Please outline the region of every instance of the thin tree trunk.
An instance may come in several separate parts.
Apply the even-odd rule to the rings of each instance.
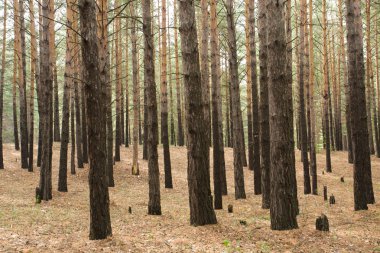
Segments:
[[[121,130],[122,132],[121,125],[121,67],[122,57],[120,53],[121,51],[119,48],[121,43],[119,42],[120,38],[120,35],[121,19],[117,17],[115,21],[115,29],[114,33],[115,39],[114,44],[115,42],[115,48],[114,52],[116,53],[115,57],[116,61],[115,82],[116,82],[115,95],[116,100],[115,102],[116,110],[115,143],[115,161],[118,162],[120,161],[120,156],[121,134]],[[120,0],[116,0],[115,5],[116,7],[120,6]],[[117,15],[118,9],[114,9],[114,15]]]
[[[130,137],[129,130],[130,126],[129,117],[129,50],[129,46],[126,46],[125,53],[125,71],[126,75],[125,82],[125,147],[129,147],[130,141]],[[125,32],[126,45],[128,45],[129,40],[129,30],[128,28],[129,22],[127,21]]]
[[[239,79],[238,74],[237,51],[234,15],[233,0],[228,0],[226,4],[227,14],[228,35],[229,55],[229,63],[231,86],[232,113],[233,129],[233,142],[234,164],[235,197],[237,199],[245,199],[246,197],[244,184],[243,159],[242,160],[244,149],[242,129],[242,115],[240,105],[240,98]]]
[[[269,121],[268,88],[267,56],[267,36],[266,32],[267,26],[266,6],[264,0],[258,0],[258,26],[259,48],[260,77],[260,120],[260,157],[262,197],[262,208],[266,209],[270,209],[270,134]]]
[[[164,163],[165,179],[165,188],[173,188],[172,178],[171,171],[171,163],[169,146],[168,123],[168,110],[167,87],[167,43],[166,20],[166,0],[162,0],[161,3],[162,18],[161,25],[162,25],[161,29],[162,35],[161,34],[162,39],[161,41],[162,45],[161,56],[161,135],[163,146]]]
[[[83,163],[88,163],[88,145],[87,126],[86,115],[87,111],[87,107],[85,99],[85,89],[83,83],[82,84],[80,90],[81,110],[81,114],[82,138],[82,147]]]
[[[332,172],[331,165],[330,143],[329,114],[328,112],[329,108],[329,77],[327,51],[327,25],[326,0],[322,0],[322,14],[323,18],[322,19],[323,41],[323,63],[324,85],[323,97],[324,101],[323,104],[324,124],[325,140],[326,148],[325,146],[326,152],[326,172]]]
[[[4,86],[5,66],[6,61],[5,63],[6,41],[6,34],[7,28],[6,30],[7,10],[7,0],[4,0],[4,13],[3,18],[4,16],[3,27],[3,33],[2,54],[1,74],[0,79],[0,169],[4,169],[3,154],[3,106]]]
[[[19,65],[18,77],[19,81],[19,92],[20,114],[20,121],[21,143],[21,167],[26,170],[29,166],[28,165],[28,120],[26,94],[26,54],[25,35],[24,0],[19,0],[19,19],[20,25],[19,23],[20,40],[18,53]]]

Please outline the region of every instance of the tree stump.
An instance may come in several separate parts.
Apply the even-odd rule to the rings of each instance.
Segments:
[[[130,214],[132,214],[132,209],[129,205],[128,212]]]
[[[36,187],[35,192],[36,203],[39,204],[41,203],[42,196],[41,191],[39,187]]]
[[[343,182],[344,182],[344,177],[341,177],[340,181]]]
[[[329,201],[330,205],[336,204],[335,203],[335,199],[334,195],[331,195]]]
[[[233,213],[233,205],[229,204],[228,207],[228,213]]]
[[[321,216],[316,219],[316,230],[323,231],[329,231],[329,222],[327,216],[326,217],[323,213]]]
[[[328,200],[327,193],[327,186],[324,186],[323,189],[324,201],[327,201]]]

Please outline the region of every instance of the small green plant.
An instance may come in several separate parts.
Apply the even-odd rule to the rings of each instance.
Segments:
[[[223,240],[222,244],[224,245],[228,253],[239,252],[241,252],[240,243],[238,240],[236,243],[236,245],[232,245],[234,244],[230,241],[226,239],[227,240]]]

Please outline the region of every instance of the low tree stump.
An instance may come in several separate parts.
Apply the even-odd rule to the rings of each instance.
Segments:
[[[329,223],[328,219],[326,215],[322,214],[321,216],[316,219],[316,230],[323,231],[327,231],[328,233],[329,229]]]
[[[323,189],[324,201],[327,201],[328,200],[327,193],[327,186],[324,186]]]
[[[340,181],[343,182],[344,182],[344,177],[341,177]]]
[[[247,222],[244,220],[239,220],[240,225],[247,226]]]
[[[36,203],[39,204],[40,204],[42,199],[42,195],[41,191],[39,187],[36,187],[35,192]]]
[[[335,199],[334,195],[331,195],[329,201],[330,205],[336,204],[335,203]]]
[[[229,204],[228,207],[228,213],[233,213],[233,205]]]
[[[129,205],[128,212],[130,214],[132,214],[132,209]]]

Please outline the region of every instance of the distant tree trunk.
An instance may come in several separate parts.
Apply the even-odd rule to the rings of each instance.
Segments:
[[[301,0],[301,11],[300,34],[300,51],[299,58],[300,56],[299,65],[300,71],[299,88],[299,113],[301,141],[301,147],[303,167],[304,185],[304,194],[311,194],[310,174],[309,170],[308,149],[307,123],[306,119],[305,110],[305,97],[304,99],[305,91],[305,86],[308,87],[308,77],[305,73],[305,51],[305,43],[308,39],[305,35],[305,30],[307,26],[307,7],[306,0]]]
[[[4,13],[3,18],[4,16],[3,27],[3,33],[2,54],[1,74],[0,79],[0,169],[4,169],[3,154],[3,137],[2,139],[3,131],[3,106],[4,86],[5,66],[6,60],[5,62],[6,42],[6,34],[7,28],[6,30],[7,10],[7,0],[4,0]]]
[[[269,121],[268,88],[268,78],[267,65],[268,57],[267,52],[267,36],[266,31],[267,27],[266,12],[266,6],[264,0],[258,0],[258,26],[259,48],[260,77],[260,120],[260,160],[262,196],[262,208],[266,209],[270,209],[270,134]]]
[[[357,0],[346,0],[347,15],[346,13],[348,60],[348,81],[350,93],[350,99],[351,105],[356,105],[350,107],[353,151],[354,163],[354,196],[355,210],[364,210],[369,209],[367,205],[375,202],[374,198],[371,174],[370,152],[368,142],[367,118],[363,114],[366,110],[366,98],[364,81],[365,75],[363,53],[363,41],[362,20],[360,10],[361,1]]]
[[[166,20],[166,0],[161,0],[162,19],[161,26],[162,36],[161,34],[162,39],[161,41],[162,45],[161,54],[161,87],[161,135],[163,146],[164,163],[165,179],[165,188],[173,188],[171,170],[171,163],[169,146],[168,123],[168,110],[167,87],[167,43]]]
[[[314,104],[314,81],[315,77],[314,62],[314,52],[313,29],[313,0],[309,0],[309,59],[309,72],[310,100],[309,99],[310,107],[310,127],[309,125],[310,132],[309,136],[310,142],[310,169],[312,181],[312,195],[318,195],[317,178],[317,162],[316,157],[315,128],[316,124]]]
[[[82,38],[81,45],[86,85],[86,94],[87,104],[89,109],[87,115],[89,139],[89,147],[90,167],[89,176],[90,198],[90,240],[104,239],[112,234],[109,206],[109,197],[108,186],[106,178],[107,169],[106,168],[106,105],[105,100],[106,86],[102,83],[99,70],[99,54],[96,17],[96,5],[95,0],[80,0],[79,5],[81,30]]]
[[[76,148],[75,128],[75,106],[74,87],[74,82],[73,82],[71,87],[70,88],[70,104],[71,102],[70,109],[70,122],[71,132],[70,130],[71,136],[71,158],[70,156],[71,162],[71,173],[72,175],[76,174],[75,156]],[[75,57],[77,56],[74,56],[74,69],[77,67],[75,61]]]
[[[34,102],[35,82],[39,83],[39,72],[37,56],[37,46],[36,31],[35,22],[34,9],[33,0],[29,0],[30,25],[31,41],[31,57],[30,86],[29,112],[29,152],[29,166],[28,171],[31,172],[33,171],[34,155]]]
[[[116,17],[115,24],[115,29],[114,33],[115,39],[115,49],[114,49],[116,61],[115,82],[116,82],[115,95],[116,116],[115,137],[115,161],[118,162],[120,161],[120,156],[121,134],[121,80],[121,67],[122,57],[119,52],[121,51],[119,48],[121,43],[119,43],[120,36],[119,36],[121,24],[120,25],[121,21],[119,17]],[[120,0],[115,0],[115,6],[120,6]],[[114,16],[120,11],[117,9],[114,10]]]
[[[178,34],[177,29],[174,29],[174,33],[175,61],[175,75],[176,85],[177,107],[177,128],[178,126],[177,135],[177,142],[178,146],[184,146],[184,133],[182,121],[182,113],[181,106],[182,108],[181,93],[179,67],[178,38]],[[176,5],[177,1],[174,1],[174,26],[177,27],[177,11]]]
[[[375,38],[375,51],[376,69],[377,67],[376,73],[377,93],[378,94],[377,99],[377,103],[376,101],[373,103],[377,105],[378,112],[377,116],[378,128],[379,133],[380,131],[380,73],[379,56],[379,52],[378,35],[376,35]],[[376,22],[375,29],[375,31],[378,31],[378,22]],[[376,13],[376,21],[378,17],[378,13]],[[380,136],[379,137],[379,148],[380,146]],[[378,134],[380,135],[380,133]]]
[[[126,46],[125,53],[125,71],[126,75],[125,82],[125,147],[129,147],[130,142],[129,127],[130,129],[129,114],[129,50],[129,46]],[[129,31],[128,27],[129,23],[127,20],[127,28],[125,29],[125,33],[126,45],[128,45],[129,39],[128,41],[129,35]]]
[[[28,122],[26,94],[26,56],[25,33],[24,2],[23,0],[19,0],[19,15],[20,41],[18,54],[19,62],[19,70],[18,74],[19,82],[19,92],[20,114],[20,120],[21,142],[21,167],[25,169],[29,168],[28,163]]]
[[[322,14],[323,18],[322,19],[323,41],[323,69],[324,81],[323,100],[324,98],[323,106],[324,122],[325,142],[326,148],[325,146],[326,152],[326,172],[332,172],[331,165],[330,143],[329,114],[329,75],[328,71],[327,44],[327,25],[326,0],[322,0]]]
[[[204,115],[201,74],[199,60],[199,54],[197,44],[197,32],[196,28],[194,2],[191,0],[179,1],[179,12],[181,39],[184,86],[186,90],[185,94],[186,102],[187,127],[188,173],[189,198],[190,210],[190,224],[195,226],[200,225],[213,224],[217,223],[216,216],[213,209],[210,185],[209,152],[209,143],[207,137],[207,126],[204,120]]]
[[[242,157],[243,157],[242,153],[244,152],[243,148],[244,148],[242,132],[242,115],[241,111],[239,83],[238,71],[237,54],[236,39],[233,3],[233,0],[228,0],[226,4],[227,12],[228,35],[229,55],[229,63],[231,86],[231,96],[232,104],[231,111],[232,109],[233,132],[233,142],[234,164],[235,197],[237,199],[245,199],[246,197],[244,183],[243,161]]]
[[[15,18],[14,30],[15,30],[14,54],[13,65],[13,78],[12,95],[12,99],[13,119],[13,130],[14,136],[15,150],[20,150],[19,143],[18,123],[17,110],[17,82],[17,67],[19,63],[18,64],[17,51],[17,33],[16,29],[17,18]]]
[[[40,114],[41,140],[41,158],[40,181],[39,186],[43,200],[47,201],[52,198],[52,194],[51,183],[52,179],[51,170],[50,153],[52,141],[51,130],[51,109],[52,101],[53,79],[52,69],[50,65],[50,54],[49,45],[51,42],[49,39],[49,31],[50,21],[48,17],[51,10],[49,7],[49,0],[43,0],[42,5],[42,33],[40,36],[41,40],[40,57],[40,82],[38,89]]]
[[[255,23],[255,11],[254,13],[255,5],[255,0],[249,0],[249,22],[250,24],[249,29],[250,51],[250,58],[251,72],[252,90],[252,103],[253,137],[254,154],[253,158],[254,180],[254,194],[262,194],[261,185],[261,180],[260,157],[260,128],[259,105],[258,91],[257,74],[257,69],[256,46]]]
[[[49,36],[50,44],[49,48],[50,52],[50,64],[52,69],[53,79],[53,85],[54,107],[54,111],[53,118],[54,116],[53,123],[54,121],[53,135],[54,141],[59,142],[61,137],[60,136],[59,110],[59,106],[58,85],[57,73],[56,58],[55,35],[55,0],[50,0],[49,3],[49,10],[50,8],[49,17],[50,21],[49,32]]]
[[[140,89],[138,81],[138,71],[137,67],[138,63],[137,58],[137,45],[136,26],[136,22],[133,18],[132,23],[131,35],[132,47],[132,56],[133,78],[133,110],[134,114],[133,121],[133,156],[132,175],[139,175],[138,151],[138,145],[139,137],[138,133],[139,129],[139,109],[138,105]],[[135,14],[134,7],[134,3],[130,3],[130,9],[131,15],[134,16]]]
[[[207,131],[207,138],[211,146],[211,127],[210,104],[210,88],[209,81],[210,83],[209,70],[209,61],[208,57],[209,43],[208,44],[209,36],[209,23],[208,0],[200,0],[200,6],[201,16],[200,25],[201,31],[199,32],[200,38],[200,54],[202,82],[202,86],[203,92],[202,92],[204,107],[204,112]]]
[[[339,25],[340,43],[340,61],[343,66],[343,76],[345,92],[345,111],[346,123],[347,139],[348,161],[349,163],[353,163],[352,144],[352,138],[350,118],[350,108],[349,93],[349,89],[347,75],[346,49],[345,46],[344,38],[343,25],[343,13],[342,0],[338,0]]]
[[[212,129],[213,151],[213,161],[214,195],[214,209],[223,209],[222,194],[222,187],[223,185],[222,172],[224,165],[223,137],[220,139],[222,133],[222,129],[219,124],[220,124],[220,118],[219,113],[221,113],[220,102],[220,76],[219,70],[220,64],[218,55],[219,53],[218,33],[217,26],[217,12],[216,7],[217,3],[216,0],[210,0],[210,31],[211,65],[212,98]]]
[[[295,183],[292,177],[294,166],[293,158],[294,148],[292,145],[292,124],[290,112],[289,96],[291,96],[291,90],[287,80],[290,70],[285,64],[287,57],[286,45],[287,41],[285,27],[285,1],[270,1],[266,3],[267,18],[268,60],[268,81],[269,103],[270,135],[271,173],[270,177],[271,183],[271,201],[270,206],[271,228],[274,230],[284,230],[297,228],[296,211],[294,190],[291,185]]]
[[[374,97],[374,86],[372,66],[372,58],[371,35],[371,2],[368,0],[366,0],[366,56],[367,54],[366,61],[366,80],[367,102],[367,114],[368,127],[370,142],[370,148],[371,154],[375,154],[375,147],[377,150],[376,154],[379,156],[380,150],[378,140],[377,122],[376,107],[373,97]],[[371,110],[373,110],[374,120],[374,124],[372,128],[372,118]],[[373,133],[374,131],[375,138],[373,138]]]
[[[170,20],[168,19],[167,23],[168,29],[167,33],[168,39],[168,73],[169,92],[170,108],[170,144],[174,146],[176,143],[175,125],[174,122],[174,105],[173,94],[172,75],[172,62],[171,58],[172,56],[171,51],[170,28],[169,30],[170,24]],[[169,13],[170,8],[169,10],[168,8],[168,16],[170,16]],[[144,111],[144,119],[145,117],[145,109]],[[145,129],[144,132],[145,134]]]
[[[62,110],[62,127],[60,153],[59,170],[58,187],[58,191],[67,192],[67,171],[68,149],[69,136],[70,104],[70,90],[73,86],[73,68],[72,64],[73,60],[73,51],[74,43],[73,45],[74,36],[73,31],[69,27],[73,27],[73,1],[71,0],[67,4],[66,13],[67,19],[66,40],[66,50],[65,73],[64,92],[62,102],[63,105]]]
[[[144,137],[147,133],[148,162],[149,182],[149,195],[148,214],[155,215],[161,215],[160,190],[159,170],[157,146],[158,142],[158,126],[157,103],[156,95],[155,74],[153,56],[154,46],[152,28],[151,5],[150,0],[144,0],[142,3],[143,27],[143,31],[145,39],[144,44],[145,48],[144,53],[144,80],[147,100],[146,99],[147,114],[147,118],[143,118],[147,127],[148,132],[144,132]]]

